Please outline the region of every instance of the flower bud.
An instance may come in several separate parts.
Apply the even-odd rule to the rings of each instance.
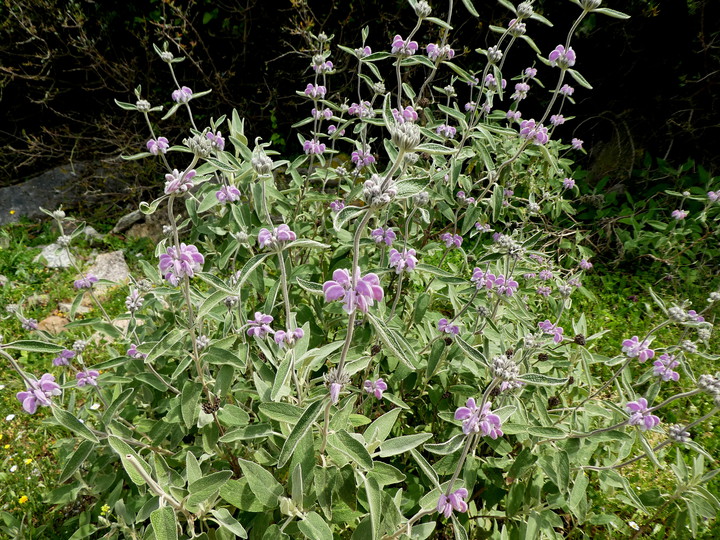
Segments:
[[[518,378],[519,372],[519,368],[515,362],[507,357],[497,356],[493,360],[491,371],[495,378],[505,381],[512,381]]]
[[[534,12],[531,1],[525,1],[518,5],[517,14],[519,19],[526,19],[532,16]]]
[[[669,438],[679,443],[686,443],[691,440],[689,432],[685,431],[685,427],[679,424],[674,424],[669,428],[669,432],[668,434]]]
[[[584,10],[589,11],[593,10],[597,8],[601,5],[602,1],[603,0],[580,0],[580,3]]]
[[[413,196],[413,201],[415,205],[420,207],[425,206],[429,203],[430,198],[428,193],[424,191],[423,191]]]
[[[503,52],[496,46],[491,46],[487,51],[487,56],[489,63],[494,64],[499,63],[503,56]]]
[[[412,152],[420,143],[421,134],[418,126],[411,122],[407,122],[400,124],[396,123],[391,130],[393,143],[397,146],[399,150],[407,152]]]
[[[427,1],[421,0],[416,4],[415,11],[416,15],[421,19],[429,17],[431,13],[431,8]]]
[[[71,237],[67,235],[63,235],[59,236],[56,242],[59,246],[63,247],[67,247],[70,245],[71,241]]]
[[[686,352],[689,353],[694,354],[698,352],[698,350],[697,345],[693,342],[689,340],[683,340],[681,343],[681,349]]]
[[[141,112],[145,112],[149,111],[151,107],[149,102],[147,100],[141,99],[136,102],[136,106],[137,110]]]
[[[673,306],[668,309],[668,313],[669,317],[672,321],[679,322],[683,322],[687,317],[685,310],[677,306]]]
[[[198,134],[190,138],[183,139],[183,144],[189,148],[198,158],[207,158],[212,154],[213,144],[210,140],[203,136]]]
[[[171,63],[174,57],[172,53],[169,51],[163,51],[160,55],[161,60],[167,63]]]
[[[260,176],[266,176],[272,173],[273,160],[266,155],[262,146],[256,144],[251,160],[251,164],[255,172]]]
[[[66,216],[65,212],[59,209],[52,212],[52,217],[59,221],[62,221]]]

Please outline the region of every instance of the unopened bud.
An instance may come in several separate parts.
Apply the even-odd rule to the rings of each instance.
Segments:
[[[431,13],[431,8],[427,1],[421,0],[416,4],[415,11],[416,15],[421,19],[429,17]]]
[[[141,99],[136,102],[136,106],[137,110],[141,112],[145,112],[149,111],[151,107],[150,103],[147,100]]]
[[[399,150],[407,152],[412,152],[420,143],[421,136],[420,129],[417,125],[411,122],[407,122],[400,124],[396,123],[392,129],[392,140]]]

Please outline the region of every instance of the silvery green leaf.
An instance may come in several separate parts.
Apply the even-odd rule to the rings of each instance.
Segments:
[[[430,433],[419,433],[421,434],[407,435],[389,439],[381,443],[379,454],[380,457],[388,457],[406,452],[418,446],[434,436]]]
[[[429,463],[417,450],[413,448],[409,451],[418,464],[423,472],[432,482],[435,487],[439,490],[441,489],[439,478],[437,473],[432,467]]]
[[[400,408],[395,408],[382,415],[372,422],[365,431],[363,435],[367,444],[374,442],[381,442],[385,440],[390,433],[402,409]]]
[[[279,504],[279,497],[284,493],[284,489],[271,473],[258,464],[253,462],[238,458],[238,462],[249,485],[256,499],[269,509],[276,508]]]
[[[20,340],[1,345],[2,349],[12,349],[30,352],[53,354],[59,353],[65,349],[64,347],[57,345],[37,340]]]
[[[560,378],[552,377],[545,375],[537,373],[526,373],[519,376],[518,380],[527,384],[537,385],[544,386],[553,386],[566,384],[568,380],[567,378]]]
[[[58,481],[62,483],[69,479],[80,467],[92,452],[95,447],[94,443],[88,440],[81,442],[77,449],[72,454],[66,462],[59,477]]]
[[[119,101],[115,98],[115,103],[121,108],[125,110],[128,110],[137,111],[137,106],[134,104]]]
[[[98,445],[99,441],[95,434],[83,423],[71,413],[54,405],[52,411],[54,417],[60,424],[75,434]]]
[[[411,197],[423,191],[428,185],[428,179],[421,179],[413,178],[398,181],[395,185],[397,192],[396,199],[403,199]]]
[[[588,89],[592,90],[593,88],[587,80],[577,71],[572,69],[567,70],[576,82],[582,86]]]
[[[143,152],[135,154],[129,156],[123,155],[119,156],[122,157],[120,158],[126,161],[130,161],[142,159],[154,155],[149,152]]]
[[[356,218],[363,213],[367,211],[367,208],[362,207],[347,206],[340,211],[341,212],[336,213],[333,219],[333,228],[338,231],[342,229],[345,224],[350,220]]]
[[[172,507],[167,506],[163,506],[154,511],[150,514],[150,518],[154,535],[157,540],[177,540],[178,538],[177,530],[178,526],[176,515]]]
[[[323,249],[327,249],[331,247],[330,245],[319,242],[313,240],[305,239],[299,239],[291,242],[285,245],[285,249],[297,247],[310,248]]]
[[[373,469],[374,465],[373,460],[363,444],[352,436],[346,430],[340,430],[328,436],[328,444],[343,454],[366,471]]]
[[[304,515],[302,519],[298,523],[298,527],[305,537],[311,540],[333,540],[333,535],[332,531],[325,521],[320,515],[313,511],[311,511]]]
[[[608,8],[597,8],[591,11],[594,13],[600,13],[614,18],[621,19],[627,19],[631,18],[631,16],[621,12]]]
[[[239,538],[247,538],[247,533],[243,527],[230,513],[226,508],[210,509],[210,511],[217,523],[223,528],[229,531]]]
[[[324,401],[316,401],[307,407],[288,437],[285,442],[280,452],[278,459],[278,467],[283,467],[291,457],[295,449],[305,434],[311,430],[314,423],[322,411]]]
[[[464,353],[470,358],[479,364],[489,367],[489,363],[483,354],[478,350],[463,339],[457,336],[453,339],[459,346]]]
[[[472,0],[462,0],[463,3],[465,7],[471,15],[475,17],[479,17],[479,14],[475,8],[472,2]],[[506,0],[499,0],[501,4],[506,5],[507,8],[508,1],[507,3]]]

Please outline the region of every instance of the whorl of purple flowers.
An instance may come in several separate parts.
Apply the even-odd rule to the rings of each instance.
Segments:
[[[660,419],[649,411],[647,400],[644,398],[640,398],[636,401],[627,403],[626,407],[631,413],[627,424],[633,426],[638,426],[641,431],[646,431],[651,429],[660,423]]]
[[[466,403],[466,407],[459,407],[456,411],[454,417],[457,420],[463,420],[462,425],[463,433],[468,434],[482,432],[484,436],[490,436],[493,440],[503,435],[500,417],[492,413],[491,408],[492,404],[488,401],[483,405],[482,409],[477,406],[474,398],[469,398]]]
[[[16,395],[17,399],[21,402],[24,410],[30,414],[34,414],[39,406],[51,406],[51,397],[59,396],[62,392],[59,385],[55,382],[55,378],[51,373],[47,373],[42,376],[40,380],[28,380],[29,387],[26,391],[18,392]]]
[[[159,255],[159,267],[166,280],[174,286],[178,285],[182,277],[186,276],[192,278],[195,272],[201,269],[204,259],[203,255],[198,252],[197,248],[193,245],[188,245],[181,243],[178,250],[173,246],[167,248],[167,253]]]
[[[344,310],[349,314],[358,309],[365,314],[375,301],[382,301],[384,293],[377,275],[373,273],[369,273],[364,276],[360,277],[360,267],[355,267],[355,280],[356,284],[353,288],[351,275],[347,269],[338,269],[333,272],[333,279],[326,281],[323,285],[326,302],[342,300]]]

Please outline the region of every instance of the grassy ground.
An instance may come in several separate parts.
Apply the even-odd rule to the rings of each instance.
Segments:
[[[50,410],[42,407],[35,415],[25,415],[15,397],[15,393],[24,389],[14,372],[6,369],[0,371],[0,480],[4,488],[0,492],[0,526],[22,521],[33,526],[47,525],[46,533],[37,532],[34,538],[56,538],[62,524],[68,517],[89,509],[96,523],[102,512],[103,501],[85,495],[81,486],[70,489],[57,483],[59,472],[55,456],[63,444],[57,432],[50,430],[44,421]],[[586,314],[590,333],[605,329],[609,332],[597,343],[595,352],[609,356],[617,354],[622,340],[636,334],[641,335],[663,319],[648,292],[650,286],[660,294],[680,301],[688,299],[698,311],[704,307],[708,283],[702,276],[681,280],[665,280],[663,270],[652,268],[633,272],[597,266],[585,280],[584,286],[597,297],[594,301],[578,294],[573,297],[578,311]],[[50,224],[19,224],[0,230],[0,272],[11,282],[0,288],[0,306],[23,303],[24,316],[40,320],[58,312],[58,303],[72,301],[76,294],[71,284],[76,277],[74,270],[47,269],[33,261],[41,246],[53,242],[58,233]],[[94,244],[84,240],[77,244],[80,265],[90,263],[93,253],[123,249],[130,268],[140,257],[151,259],[154,246],[147,240],[134,241],[108,235],[104,241]],[[657,488],[664,492],[671,489],[673,478],[669,471],[656,471],[648,460],[641,460],[630,472],[631,481],[643,492]],[[709,423],[692,435],[714,455],[720,456],[720,426]],[[643,523],[649,520],[649,516],[627,514],[628,508],[608,493],[595,498],[595,503],[614,510],[622,520]],[[0,331],[6,341],[30,337],[15,317],[1,312]],[[48,355],[26,354],[19,360],[28,371],[37,375],[51,371]],[[122,311],[127,288],[119,288],[108,295],[107,308],[111,313]],[[667,328],[658,334],[655,342],[661,346],[678,342],[678,328]],[[645,537],[665,538],[668,533],[662,527],[668,508],[654,517],[658,528]],[[688,412],[695,418],[710,409],[710,399],[703,399]],[[717,367],[700,358],[694,368],[696,373],[714,373]],[[73,329],[63,341],[69,347],[75,339],[86,337]],[[720,538],[720,528],[716,526],[703,532],[705,538]],[[103,351],[90,345],[90,354],[96,353],[94,360],[102,360]],[[720,497],[720,485],[715,481],[709,488]],[[714,335],[711,347],[718,350],[718,338]],[[668,422],[684,419],[662,418]],[[68,507],[66,500],[78,501]]]

